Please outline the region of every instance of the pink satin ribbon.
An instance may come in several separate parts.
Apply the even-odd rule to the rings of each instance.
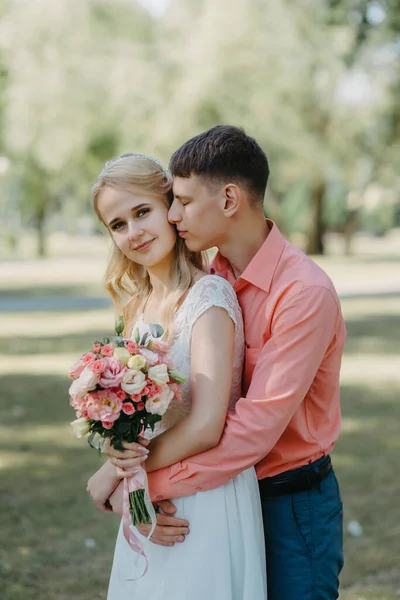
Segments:
[[[149,565],[147,557],[144,551],[144,545],[131,529],[131,525],[133,525],[129,507],[129,494],[140,489],[144,489],[147,490],[147,475],[144,469],[140,468],[135,476],[124,479],[123,500],[123,532],[126,540],[133,551],[145,558],[145,567],[143,573],[138,577],[127,581],[134,581],[141,578],[146,574]]]

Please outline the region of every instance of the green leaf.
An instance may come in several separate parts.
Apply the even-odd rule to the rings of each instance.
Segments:
[[[146,343],[147,337],[148,339],[149,333],[147,332],[145,332],[140,341],[140,345],[144,346]]]
[[[164,334],[164,330],[162,326],[158,324],[150,324],[150,329],[151,335],[155,338],[163,337],[161,336]]]
[[[115,331],[117,336],[121,335],[124,329],[125,323],[124,325],[124,320],[123,315],[120,315],[117,319],[115,325]]]

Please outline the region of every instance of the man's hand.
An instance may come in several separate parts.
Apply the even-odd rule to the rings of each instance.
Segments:
[[[164,546],[173,546],[177,542],[183,542],[186,536],[190,533],[188,521],[171,516],[176,512],[175,506],[168,500],[164,500],[157,503],[157,507],[163,511],[157,514],[157,525],[150,539],[154,543]],[[143,536],[147,537],[151,529],[151,524],[145,524],[136,527]]]

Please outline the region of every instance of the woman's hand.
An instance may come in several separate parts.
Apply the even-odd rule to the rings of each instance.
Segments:
[[[87,486],[87,491],[100,510],[107,512],[112,512],[108,505],[107,500],[114,491],[121,479],[117,474],[117,471],[113,464],[108,461],[89,479]]]
[[[125,484],[121,480],[119,484],[108,499],[108,502],[111,507],[113,512],[122,516],[123,512],[123,485]]]
[[[131,477],[137,472],[138,468],[147,458],[149,451],[145,446],[149,444],[149,441],[144,438],[138,438],[139,443],[134,442],[132,443],[123,442],[124,451],[122,452],[114,449],[107,440],[104,450],[104,454],[108,456],[111,463],[115,466],[118,477],[121,478]]]

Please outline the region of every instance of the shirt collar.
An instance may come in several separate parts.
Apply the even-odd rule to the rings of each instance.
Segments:
[[[210,266],[210,273],[216,273],[225,278],[233,285],[237,291],[247,282],[267,292],[271,291],[270,290],[272,279],[285,246],[285,240],[277,226],[272,220],[266,219],[270,231],[265,241],[239,278],[235,279],[231,266],[228,260],[218,252],[214,258]]]

